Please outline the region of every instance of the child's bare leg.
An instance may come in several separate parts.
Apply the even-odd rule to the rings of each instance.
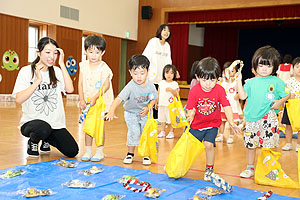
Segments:
[[[89,135],[85,133],[85,152],[81,159],[81,160],[85,161],[89,161],[91,159],[92,155],[92,142],[93,138]]]
[[[249,178],[253,176],[254,176],[254,165],[256,153],[256,148],[251,148],[253,149],[247,148],[247,169],[243,171],[240,175],[241,177],[245,178]]]
[[[204,142],[206,154],[206,167],[204,176],[204,180],[206,180],[206,181],[210,180],[209,175],[213,173],[214,161],[214,148],[213,143],[205,141]]]
[[[219,129],[219,133],[215,140],[217,142],[222,142],[223,141],[223,137],[225,136],[223,136],[225,129],[225,123],[227,122],[223,121],[222,122]]]
[[[165,132],[166,122],[161,122],[161,131],[158,135],[159,138],[165,137]]]
[[[135,146],[128,146],[128,152],[134,154],[135,148]]]
[[[292,135],[293,133],[291,125],[286,125],[285,132],[286,140],[286,144],[282,147],[282,151],[283,150],[287,151],[292,150]]]
[[[162,122],[161,125],[161,131],[164,131],[165,133],[166,122]]]

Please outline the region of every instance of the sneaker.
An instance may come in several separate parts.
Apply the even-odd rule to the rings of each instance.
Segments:
[[[40,151],[46,153],[50,152],[51,148],[50,150],[50,144],[48,142],[42,141],[42,143],[40,147]]]
[[[288,151],[292,150],[292,144],[290,143],[286,143],[282,148],[282,150],[287,151]]]
[[[30,138],[28,141],[27,150],[27,154],[32,157],[37,157],[39,156],[38,147],[38,143],[35,143],[31,142]]]
[[[165,137],[165,131],[161,131],[158,135],[157,137],[160,138]]]
[[[169,132],[167,136],[165,137],[168,139],[173,139],[174,137],[174,132]]]
[[[216,137],[215,141],[218,142],[223,142],[223,136],[220,136]]]
[[[123,161],[124,164],[131,164],[133,161],[133,156],[131,155],[127,155]]]
[[[234,136],[232,135],[230,135],[227,141],[227,144],[232,144],[234,141]]]
[[[96,153],[90,160],[94,162],[98,162],[104,159],[104,154],[102,153]]]
[[[252,170],[247,169],[243,171],[240,175],[240,177],[247,178],[252,178],[250,177],[254,176],[254,171]]]
[[[151,165],[151,161],[149,157],[143,157],[143,159],[142,164],[145,165]]]
[[[300,144],[297,144],[296,147],[296,151],[297,153],[299,148],[300,150]]]
[[[92,155],[91,153],[85,152],[85,153],[81,158],[82,161],[89,161],[91,159]]]

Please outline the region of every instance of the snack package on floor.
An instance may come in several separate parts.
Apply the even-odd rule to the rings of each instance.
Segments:
[[[73,161],[67,161],[62,159],[62,160],[57,161],[59,162],[53,163],[57,166],[59,166],[69,168],[74,168],[78,166],[78,163]]]
[[[28,188],[30,189],[21,190],[17,191],[16,194],[20,194],[28,198],[35,197],[43,196],[47,196],[55,194],[51,189],[43,190],[38,189],[34,188]]]
[[[263,196],[256,199],[257,200],[267,200],[273,193],[271,190],[269,191],[263,195]]]
[[[170,104],[168,106],[170,117],[171,122],[171,126],[174,128],[181,128],[189,125],[188,124],[186,117],[185,112],[182,105],[180,98],[179,93],[177,93],[177,97],[171,97],[169,100]]]
[[[153,118],[153,113],[151,106],[148,106],[149,110],[148,114],[148,118],[140,138],[138,149],[138,156],[143,157],[150,157],[151,161],[151,162],[156,163],[158,159],[158,141],[157,134],[158,136],[157,127],[157,123]]]
[[[123,186],[128,190],[130,190],[137,193],[140,192],[146,191],[151,188],[151,184],[145,181],[141,181],[139,180],[135,177],[127,175],[124,175],[123,177],[119,179],[119,183],[123,183]],[[136,185],[140,186],[140,188],[136,188],[129,185]]]
[[[102,91],[104,90],[104,86],[103,85],[100,89],[100,95],[96,102],[96,104],[90,108],[88,113],[86,116],[85,123],[82,131],[94,138],[95,138],[95,140],[96,146],[100,146],[103,145],[103,140],[104,124],[105,108],[104,95]]]
[[[232,186],[228,183],[222,178],[218,175],[214,173],[211,173],[207,175],[207,178],[209,178],[209,182],[210,181],[218,187],[223,189],[221,190],[228,192],[232,192]]]
[[[81,174],[86,175],[84,176],[89,176],[99,173],[103,172],[103,168],[98,168],[95,166],[91,167],[93,168],[83,170],[79,170],[78,173]]]
[[[278,160],[281,155],[281,153],[277,152],[274,151],[269,148],[262,147],[264,148],[261,149],[261,153],[258,158],[255,171],[255,183],[263,185],[268,185],[285,188],[299,188],[299,183],[292,180],[283,170]],[[298,174],[300,170],[299,171],[300,154],[298,154]]]
[[[120,195],[110,194],[105,196],[100,200],[119,200],[125,197],[127,195]]]
[[[160,196],[163,191],[167,191],[164,189],[155,188],[151,188],[147,190],[144,195],[149,198],[156,198],[160,197]]]
[[[69,181],[65,183],[62,184],[68,186],[66,187],[75,188],[84,188],[88,189],[89,188],[93,188],[95,187],[95,183],[94,183],[87,181],[83,181],[76,179]]]
[[[296,99],[289,99],[287,103],[284,105],[287,107],[287,111],[288,115],[293,131],[297,131],[300,130],[300,119],[299,115],[300,105],[300,99],[298,98]]]
[[[21,170],[23,169],[19,169],[17,170],[9,170],[4,173],[0,174],[0,178],[2,179],[6,179],[11,178],[22,175],[27,171]]]
[[[185,175],[190,168],[194,162],[199,156],[205,148],[205,147],[202,142],[201,142],[189,132],[190,128],[189,125],[174,147],[171,151],[167,159],[166,164],[165,170],[169,177],[178,178],[179,178]]]
[[[191,200],[196,200],[200,199],[203,200],[208,200],[213,196],[225,193],[226,191],[222,190],[224,189],[209,187],[206,187],[198,189],[194,196],[193,197],[193,198],[188,199]]]

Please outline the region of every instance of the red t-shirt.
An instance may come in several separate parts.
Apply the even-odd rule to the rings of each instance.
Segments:
[[[224,107],[231,106],[226,96],[226,93],[224,88],[218,84],[209,92],[206,92],[202,90],[200,83],[192,88],[189,93],[186,109],[191,109],[195,108],[196,112],[192,123],[190,128],[196,129],[200,129],[212,127],[220,127],[222,122],[221,117],[221,105]]]

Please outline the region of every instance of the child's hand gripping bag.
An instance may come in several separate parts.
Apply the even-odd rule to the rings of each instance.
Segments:
[[[185,175],[190,168],[194,162],[204,149],[205,147],[202,142],[201,142],[189,132],[190,128],[189,125],[174,147],[167,158],[165,170],[169,177],[178,178],[179,178]]]
[[[138,150],[138,155],[141,157],[150,157],[151,161],[151,162],[156,163],[158,159],[158,141],[157,134],[158,136],[157,129],[157,122],[153,119],[153,115],[151,106],[148,105],[149,110],[148,114],[148,118],[143,130],[139,143]]]
[[[189,125],[188,124],[185,114],[180,98],[179,94],[177,92],[177,97],[173,97],[169,99],[170,103],[168,106],[170,117],[171,122],[171,126],[174,128],[181,128]]]
[[[100,95],[96,102],[96,104],[90,108],[88,112],[86,117],[85,122],[83,129],[83,133],[84,132],[94,138],[95,138],[95,142],[97,146],[99,146],[103,145],[103,141],[104,123],[105,107],[104,96],[103,92],[100,92]],[[104,90],[104,87],[103,87],[99,89],[101,90],[99,91]]]
[[[299,115],[300,107],[300,99],[298,98],[294,99],[289,99],[285,106],[287,107],[287,111],[288,115],[293,131],[297,132],[300,128],[300,119]]]
[[[299,184],[291,179],[282,169],[280,164],[278,160],[282,153],[276,152],[268,148],[263,147],[261,150],[261,154],[258,158],[256,167],[255,172],[255,183],[264,185],[268,185],[285,188],[299,188]],[[299,167],[299,156],[300,154],[298,154],[298,167]],[[300,173],[299,169],[298,170]]]

